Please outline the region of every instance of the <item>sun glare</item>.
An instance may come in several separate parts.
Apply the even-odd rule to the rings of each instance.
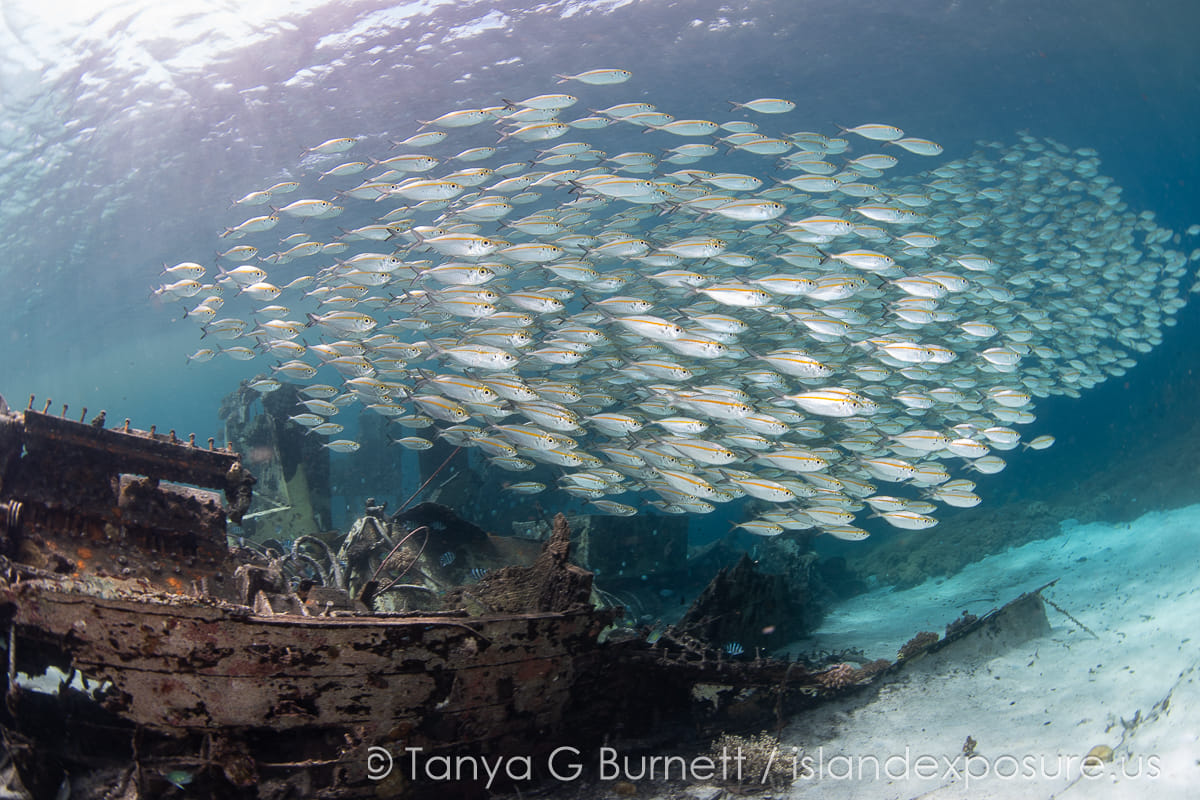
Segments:
[[[155,58],[167,56],[168,68],[195,69],[223,51],[253,44],[289,19],[309,13],[331,0],[106,0],[0,0],[0,51],[6,51],[0,59],[53,73],[74,61],[73,55],[99,42],[136,63],[145,60],[136,54],[153,42]],[[171,53],[170,44],[176,42],[178,49]]]

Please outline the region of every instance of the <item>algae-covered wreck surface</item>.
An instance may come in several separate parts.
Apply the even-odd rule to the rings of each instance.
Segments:
[[[87,422],[32,409],[0,416],[0,503],[4,513],[0,614],[7,631],[7,706],[4,720],[15,765],[35,798],[57,789],[66,773],[94,770],[105,790],[123,786],[127,797],[158,797],[186,774],[189,786],[244,797],[355,796],[420,789],[402,769],[386,776],[371,773],[372,752],[534,757],[561,746],[589,747],[614,737],[644,745],[782,723],[787,714],[874,679],[889,662],[820,664],[782,661],[720,645],[727,609],[780,597],[778,581],[759,574],[748,559],[720,573],[678,624],[658,632],[611,627],[621,611],[596,601],[591,572],[570,562],[571,529],[561,514],[542,543],[495,536],[460,519],[445,507],[426,502],[388,515],[375,505],[337,543],[303,535],[282,551],[240,540],[227,546],[226,518],[245,515],[255,480],[236,453],[124,425],[108,428],[102,415]],[[466,547],[493,566],[463,573],[444,554]]]
[[[3,416],[4,573],[0,597],[8,630],[9,726],[30,741],[38,762],[51,754],[67,763],[107,756],[191,769],[213,767],[225,783],[248,787],[283,770],[334,788],[364,782],[368,744],[399,741],[433,750],[526,748],[541,735],[559,734],[578,659],[590,652],[614,613],[589,606],[590,574],[566,562],[569,533],[563,523],[534,564],[499,571],[490,582],[522,609],[519,613],[476,613],[457,611],[379,612],[366,604],[379,581],[351,596],[344,586],[295,579],[282,558],[245,548],[232,552],[226,547],[225,508],[214,492],[166,483],[164,477],[227,490],[232,515],[244,513],[253,481],[235,454],[124,426],[106,430],[102,417],[87,423],[32,410]],[[21,688],[52,667],[68,678],[55,697]],[[139,770],[138,785],[154,797],[157,772]],[[66,739],[45,735],[56,727]]]

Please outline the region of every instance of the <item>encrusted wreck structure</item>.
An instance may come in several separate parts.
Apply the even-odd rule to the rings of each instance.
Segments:
[[[104,412],[88,421],[32,408],[13,413],[0,400],[0,622],[7,659],[2,727],[9,753],[29,797],[54,797],[67,774],[90,773],[92,784],[75,783],[72,797],[162,798],[184,786],[205,796],[244,798],[417,796],[429,788],[400,768],[383,776],[369,771],[372,748],[440,754],[535,757],[560,745],[593,746],[614,736],[644,745],[782,725],[785,716],[873,680],[892,665],[790,662],[767,658],[758,647],[740,654],[700,637],[727,634],[719,599],[781,597],[776,580],[757,574],[749,561],[721,574],[680,626],[656,633],[612,626],[622,611],[597,602],[590,572],[570,562],[571,531],[560,514],[544,544],[494,536],[430,502],[388,516],[375,506],[337,543],[302,534],[283,550],[227,544],[226,517],[237,522],[248,509],[255,480],[233,451],[159,432],[107,426]],[[926,641],[908,657],[939,644]]]

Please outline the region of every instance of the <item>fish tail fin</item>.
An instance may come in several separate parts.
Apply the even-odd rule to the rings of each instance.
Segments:
[[[503,109],[507,110],[518,111],[518,106],[514,102],[506,98],[501,98],[503,105]]]
[[[319,322],[319,318],[315,314],[311,313],[305,313],[308,321],[304,327],[311,327],[318,322]]]
[[[565,83],[571,80],[573,76],[569,76],[561,74],[555,74],[554,78],[557,78],[556,84],[560,84]]]
[[[820,253],[822,257],[818,265],[822,265],[829,261],[832,256],[819,248],[815,248],[819,254]]]
[[[658,126],[648,126],[642,129],[642,133],[644,134],[652,132],[658,129]]]
[[[727,101],[730,106],[730,110],[734,110],[744,108],[744,104],[739,103],[734,101]]]

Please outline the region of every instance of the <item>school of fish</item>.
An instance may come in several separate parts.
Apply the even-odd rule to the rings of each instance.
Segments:
[[[206,266],[189,261],[164,269],[158,297],[182,300],[205,340],[189,361],[225,356],[264,364],[249,386],[268,393],[285,381],[301,385],[302,404],[292,418],[342,453],[359,448],[334,418],[350,405],[389,417],[402,447],[427,450],[437,438],[476,451],[497,469],[519,473],[541,463],[558,467],[558,488],[607,514],[704,514],[741,497],[755,498],[760,512],[737,527],[764,536],[809,529],[851,541],[868,537],[854,522],[868,515],[908,531],[933,527],[938,506],[971,507],[981,502],[970,477],[1004,470],[1003,450],[1050,447],[1051,435],[1021,441],[1037,398],[1078,393],[1129,369],[1158,343],[1186,301],[1190,255],[1180,249],[1181,236],[1130,210],[1093,152],[1022,134],[1014,147],[988,142],[966,158],[922,168],[942,147],[875,121],[829,133],[762,131],[759,122],[787,119],[796,104],[777,98],[731,100],[730,121],[678,119],[646,102],[619,103],[576,115],[576,96],[554,93],[444,113],[376,156],[341,156],[366,140],[335,138],[302,152],[294,177],[236,199],[244,217],[224,231],[211,284]],[[593,94],[630,78],[624,69],[598,69],[558,78]],[[515,481],[508,489],[529,495],[547,488],[539,481]],[[276,229],[284,220],[300,227],[284,236]]]

